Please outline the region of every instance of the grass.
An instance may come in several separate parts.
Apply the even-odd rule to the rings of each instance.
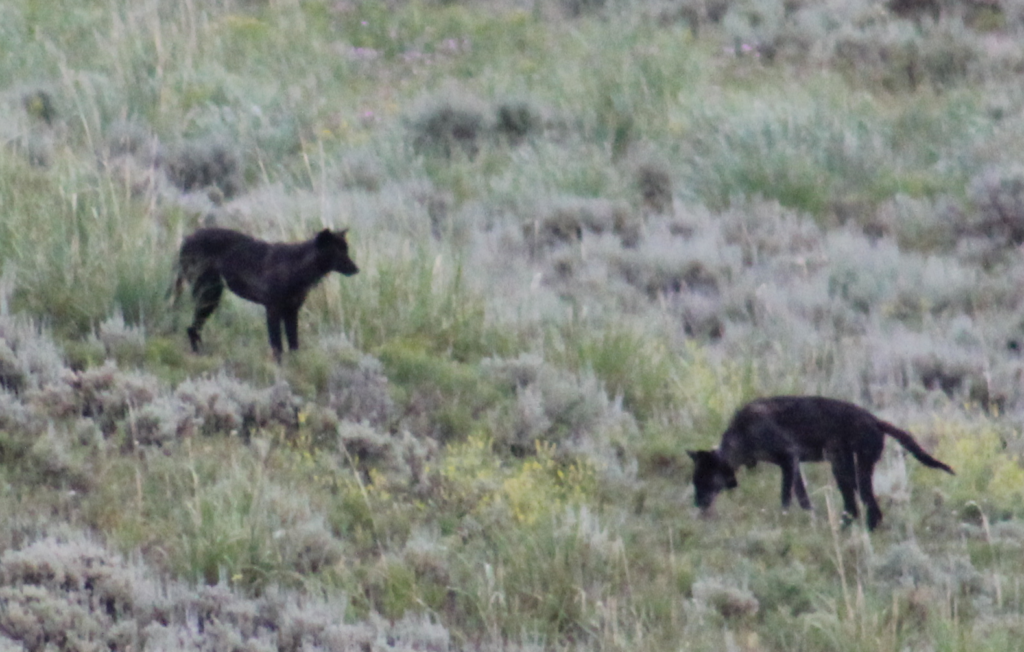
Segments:
[[[1021,494],[1020,290],[1014,221],[1024,119],[1017,108],[1020,27],[1009,14],[986,18],[986,33],[951,12],[938,26],[899,18],[882,7],[790,3],[757,22],[748,3],[733,3],[720,22],[691,3],[584,2],[232,2],[167,6],[99,0],[50,8],[16,0],[0,4],[0,447],[0,630],[26,648],[67,629],[81,645],[158,649],[169,640],[270,649],[473,649],[1016,650],[1022,625]],[[837,494],[827,464],[804,465],[814,511],[779,511],[776,468],[742,469],[739,484],[704,518],[692,507],[687,450],[713,446],[736,408],[757,395],[820,392],[855,401],[915,433],[926,448],[958,470],[954,478],[925,469],[891,445],[875,475],[885,519],[879,531],[839,526]],[[322,227],[347,228],[359,275],[327,279],[308,296],[300,321],[302,348],[277,367],[269,357],[261,308],[231,296],[209,322],[202,356],[192,355],[180,326],[192,306],[167,306],[176,249],[184,233],[209,222],[278,241],[303,239]]]

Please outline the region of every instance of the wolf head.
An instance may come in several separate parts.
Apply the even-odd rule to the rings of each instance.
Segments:
[[[359,269],[349,256],[346,238],[347,228],[335,233],[327,228],[317,234],[315,241],[317,249],[326,257],[330,264],[330,269],[347,276],[357,274]]]
[[[733,468],[723,459],[717,451],[687,451],[695,465],[693,480],[695,491],[695,505],[704,511],[710,508],[717,494],[724,490],[732,489],[738,486]]]

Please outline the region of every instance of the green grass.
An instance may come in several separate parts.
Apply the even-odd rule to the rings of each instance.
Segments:
[[[89,169],[71,157],[63,157],[52,170],[43,171],[28,165],[7,150],[0,155],[0,164],[4,169],[2,192],[5,206],[3,257],[17,280],[10,300],[14,309],[36,315],[68,334],[81,336],[102,319],[119,309],[129,323],[154,327],[162,322],[166,290],[170,286],[173,257],[156,253],[164,251],[175,236],[159,227],[145,206],[131,197],[117,180]]]
[[[794,34],[765,24],[748,33],[780,48],[773,62],[731,39],[735,16],[721,25],[676,3],[592,2],[574,17],[572,3],[544,0],[525,10],[502,3],[390,2],[59,3],[0,2],[0,494],[0,577],[3,597],[0,631],[31,648],[31,626],[54,622],[47,578],[13,569],[20,552],[48,536],[71,551],[79,532],[199,601],[215,593],[232,615],[259,610],[279,632],[292,611],[310,616],[288,630],[296,649],[330,649],[316,622],[351,625],[368,638],[439,650],[439,630],[454,648],[576,650],[1007,650],[1019,648],[1022,518],[1020,358],[1021,267],[1015,247],[966,228],[994,206],[1017,211],[1013,187],[1002,197],[985,197],[985,171],[1016,170],[1024,142],[1018,84],[1020,25],[1003,15],[985,37],[948,16],[941,29],[904,22],[879,7],[828,14],[837,25]],[[740,485],[703,518],[692,506],[687,450],[713,447],[736,407],[758,395],[824,392],[865,405],[910,430],[958,475],[936,474],[890,449],[875,475],[885,518],[877,533],[839,525],[837,493],[827,464],[804,466],[814,511],[778,509],[779,471],[767,464],[738,472]],[[183,234],[208,221],[279,241],[303,239],[324,226],[348,227],[358,276],[330,276],[311,291],[300,316],[301,349],[276,366],[269,355],[261,308],[229,296],[205,329],[203,354],[193,356],[181,326],[192,304],[167,305],[176,249]],[[169,181],[174,163],[209,175],[219,187],[184,193]],[[645,205],[636,170],[648,163],[673,201]],[[828,5],[814,0],[778,12],[789,30]],[[256,634],[224,615],[223,635],[257,648]],[[919,49],[867,60],[897,36]],[[962,374],[960,387],[925,378],[924,368]],[[225,151],[238,169],[203,170]],[[130,644],[142,650],[157,640],[154,625]],[[309,606],[325,596],[346,608],[322,612]],[[167,627],[192,623],[174,611]],[[139,623],[126,608],[119,627]]]

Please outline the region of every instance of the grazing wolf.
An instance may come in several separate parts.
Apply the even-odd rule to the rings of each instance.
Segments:
[[[197,353],[201,339],[200,332],[205,322],[218,306],[225,285],[236,294],[265,307],[269,340],[276,361],[280,363],[282,352],[281,323],[283,323],[290,350],[298,349],[298,312],[310,289],[332,270],[349,277],[360,271],[349,256],[345,234],[348,229],[337,232],[325,229],[309,240],[297,243],[268,243],[236,231],[220,228],[202,228],[185,238],[179,252],[177,277],[174,286],[175,300],[180,295],[183,283],[189,281],[195,305],[193,322],[187,331],[192,349]]]
[[[695,463],[693,479],[696,505],[703,510],[710,508],[718,492],[737,487],[735,471],[740,465],[755,466],[759,460],[779,465],[782,471],[781,499],[783,508],[788,508],[794,486],[799,504],[805,509],[812,509],[799,468],[800,461],[829,461],[844,501],[846,522],[859,517],[855,496],[857,489],[867,510],[867,528],[872,531],[883,517],[873,492],[872,483],[873,469],[882,454],[885,434],[890,435],[923,464],[953,474],[953,469],[926,453],[910,434],[876,417],[866,410],[848,402],[816,396],[777,396],[754,400],[740,408],[734,415],[717,449],[704,451],[687,451]]]

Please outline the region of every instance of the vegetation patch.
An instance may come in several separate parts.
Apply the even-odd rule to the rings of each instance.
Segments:
[[[260,650],[847,650],[1016,649],[1024,620],[1021,584],[1024,262],[1024,112],[1019,80],[1024,58],[1024,14],[1012,2],[764,0],[539,0],[530,4],[384,1],[131,6],[106,0],[42,11],[33,1],[13,0],[0,7],[0,509],[0,639],[17,649]],[[759,396],[811,393],[850,400],[909,430],[957,475],[920,473],[892,443],[876,467],[873,486],[887,518],[874,532],[842,524],[829,465],[803,467],[812,510],[780,511],[777,470],[758,464],[704,516],[695,509],[688,451],[715,446],[736,408]],[[276,363],[267,352],[264,310],[231,293],[212,317],[209,347],[195,355],[168,296],[182,239],[201,225],[232,228],[271,242],[300,241],[326,228],[346,231],[360,273],[342,283],[329,276],[309,292],[298,327],[302,349]]]

